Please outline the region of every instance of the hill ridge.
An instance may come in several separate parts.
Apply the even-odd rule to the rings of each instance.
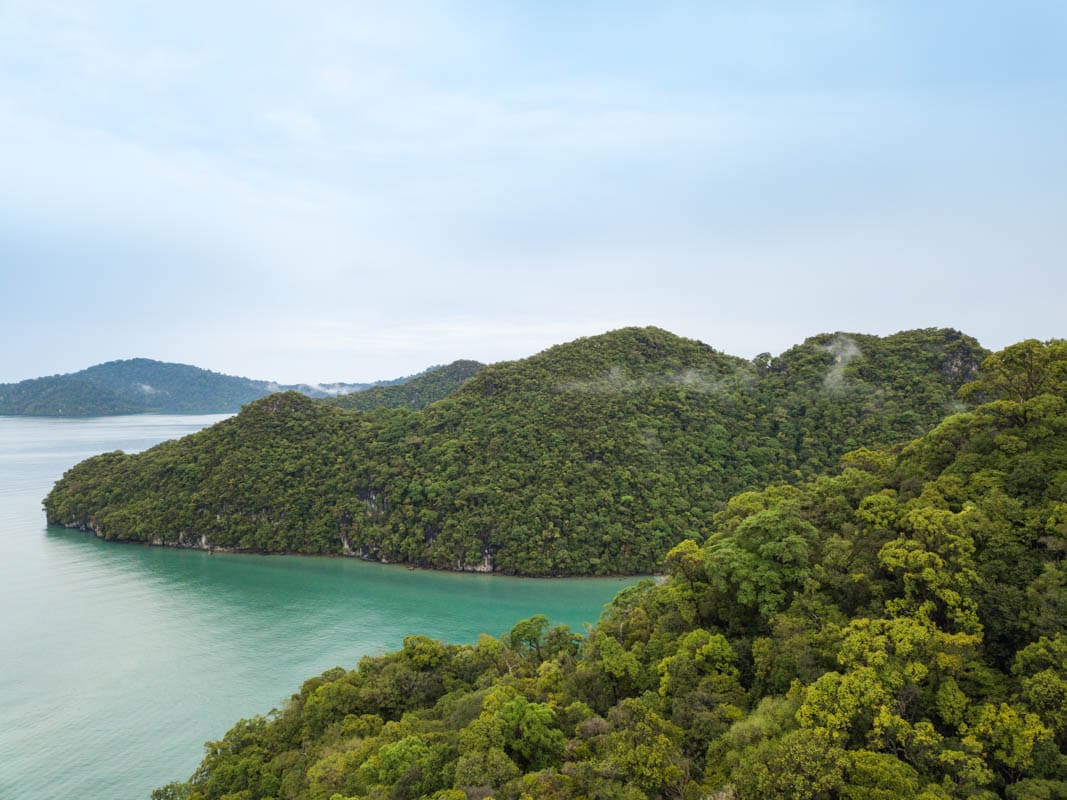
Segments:
[[[551,347],[526,359],[489,365],[447,396],[419,410],[388,409],[354,412],[293,398],[259,401],[220,425],[134,456],[113,456],[82,462],[64,476],[45,501],[49,522],[89,528],[105,538],[178,544],[202,540],[206,546],[263,552],[354,553],[366,558],[441,568],[544,575],[638,573],[655,569],[672,545],[707,528],[727,496],[769,482],[794,482],[833,469],[841,455],[862,445],[899,443],[923,434],[958,406],[957,391],[987,354],[975,340],[951,329],[926,329],[879,337],[856,334],[862,356],[843,363],[817,342],[798,345],[765,363],[748,361],[659,329],[630,328]],[[618,368],[627,390],[614,391],[611,369]],[[595,383],[577,392],[572,383],[581,379]]]

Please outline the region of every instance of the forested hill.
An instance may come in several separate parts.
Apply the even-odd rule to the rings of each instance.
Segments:
[[[120,396],[110,389],[73,375],[59,375],[25,380],[17,383],[0,384],[0,415],[82,417],[141,413],[145,410],[143,404]]]
[[[326,403],[345,409],[369,410],[384,408],[404,408],[418,410],[449,395],[470,378],[483,369],[485,365],[473,360],[458,360],[447,365],[432,367],[399,383],[372,387],[360,392],[341,395],[327,399]]]
[[[535,575],[638,573],[659,569],[667,551],[684,537],[704,537],[728,496],[775,481],[798,481],[834,467],[841,454],[856,447],[903,441],[925,432],[956,406],[956,391],[972,377],[986,352],[972,339],[952,330],[918,330],[886,337],[834,334],[815,337],[777,357],[746,361],[656,328],[629,328],[551,348],[528,359],[487,366],[448,397],[417,412],[403,410],[345,411],[287,393],[254,402],[233,418],[195,435],[131,456],[113,452],[83,462],[68,472],[44,501],[50,523],[88,528],[104,538],[267,552],[343,553],[450,569],[478,569]]]
[[[143,409],[168,413],[205,413],[234,411],[244,404],[264,396],[267,392],[263,381],[226,375],[184,364],[170,363],[141,358],[108,362],[90,367],[74,375],[79,378],[112,392],[132,404],[139,404]]]
[[[966,395],[991,401],[949,418],[927,435],[893,451],[858,450],[833,474],[794,486],[778,485],[736,495],[712,519],[706,534],[673,548],[666,558],[667,581],[626,589],[608,606],[597,627],[582,637],[539,616],[520,621],[499,639],[485,634],[474,644],[445,644],[412,634],[397,653],[362,659],[357,670],[334,669],[307,681],[279,712],[239,722],[221,741],[208,744],[204,760],[188,782],[157,789],[156,800],[259,798],[358,800],[583,800],[587,798],[761,800],[1063,800],[1067,793],[1067,344],[1027,341],[990,358]]]
[[[293,385],[285,386],[273,382],[226,375],[188,365],[137,358],[104,363],[70,374],[33,379],[11,384],[0,384],[0,414],[19,415],[77,417],[152,412],[186,414],[235,412],[243,405],[277,391],[294,390],[313,397],[326,397],[335,393],[359,391],[375,384],[331,384],[324,386]],[[405,379],[383,383],[395,383]]]

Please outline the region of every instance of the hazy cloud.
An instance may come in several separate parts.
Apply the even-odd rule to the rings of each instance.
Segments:
[[[520,4],[469,6],[451,2],[349,4],[344,2],[150,6],[117,0],[90,4],[15,1],[0,5],[0,291],[20,300],[0,325],[0,344],[27,341],[3,365],[9,380],[128,355],[165,357],[294,383],[391,377],[463,356],[485,360],[522,356],[562,340],[629,324],[655,324],[742,356],[784,349],[819,330],[889,332],[908,327],[951,324],[996,347],[1021,338],[1063,335],[1058,298],[1067,294],[1062,217],[1067,183],[1062,32],[1067,12],[1049,3],[976,8],[964,3],[863,5]],[[87,329],[76,341],[51,331],[55,308],[74,309]]]
[[[830,391],[836,391],[844,388],[845,378],[845,370],[848,364],[854,360],[862,357],[862,351],[853,339],[843,334],[837,334],[828,345],[820,345],[818,348],[834,355],[834,362],[828,370],[824,379],[824,387]]]

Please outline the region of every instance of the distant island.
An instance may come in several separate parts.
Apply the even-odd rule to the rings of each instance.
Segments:
[[[529,575],[636,574],[659,570],[668,551],[685,538],[703,538],[729,496],[775,482],[796,483],[831,470],[843,454],[864,445],[887,446],[921,436],[948,414],[964,408],[956,392],[974,377],[987,352],[972,338],[949,328],[908,331],[885,337],[851,333],[820,333],[776,357],[739,358],[657,328],[628,328],[559,345],[527,359],[490,365],[461,381],[470,369],[455,367],[454,387],[437,386],[437,373],[368,396],[397,405],[353,412],[336,406],[360,400],[359,394],[323,403],[290,391],[254,401],[234,417],[194,435],[133,455],[111,452],[83,462],[67,472],[44,501],[49,523],[91,530],[104,539],[234,551],[347,555],[444,569]],[[411,411],[430,395],[443,398]]]
[[[387,393],[371,396],[370,402],[379,406],[398,405],[418,408],[418,398],[454,389],[459,375],[472,375],[478,362],[455,362],[464,365],[457,372],[452,365],[431,368],[417,375],[372,383],[343,383],[282,385],[275,382],[221,374],[190,365],[137,358],[99,364],[75,373],[38,378],[0,385],[0,415],[78,417],[147,413],[198,414],[235,412],[245,404],[279,391],[294,391],[312,398],[343,397],[370,389]],[[418,378],[411,386],[427,388],[390,395],[387,390]]]

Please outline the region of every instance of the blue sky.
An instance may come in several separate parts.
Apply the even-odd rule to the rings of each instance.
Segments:
[[[554,1],[402,3],[296,2],[222,3],[0,1],[0,382],[74,370],[100,361],[141,355],[286,382],[388,378],[464,356],[489,361],[525,356],[558,342],[630,324],[655,324],[738,355],[778,352],[818,331],[848,330],[883,334],[910,327],[955,326],[995,348],[1023,338],[1064,337],[1067,290],[1067,5],[1057,2],[566,3]]]

